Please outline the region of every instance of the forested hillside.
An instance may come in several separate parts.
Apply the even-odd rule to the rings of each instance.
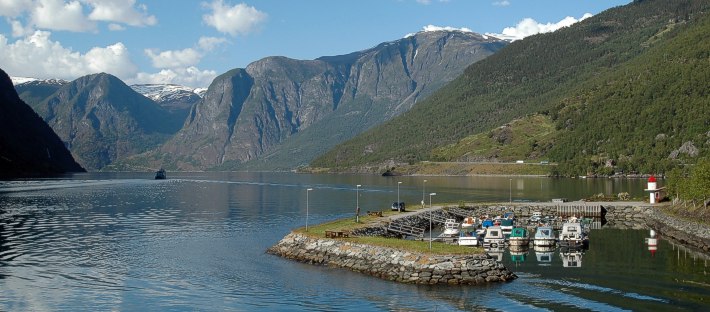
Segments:
[[[567,161],[560,163],[560,173],[586,172],[599,174],[624,173],[664,173],[676,165],[695,162],[697,158],[708,154],[710,142],[710,18],[707,14],[689,23],[682,21],[673,22],[645,43],[650,46],[647,53],[608,74],[595,78],[561,102],[552,112],[557,128],[561,130],[559,138],[550,153],[551,158]]]
[[[709,31],[704,25],[709,1],[675,1],[647,0],[608,10],[570,27],[552,33],[533,36],[511,44],[485,60],[470,66],[463,75],[403,115],[338,146],[313,162],[314,167],[350,167],[390,162],[411,162],[433,159],[432,150],[457,142],[467,136],[489,130],[526,115],[538,112],[552,116],[559,130],[565,132],[550,152],[551,160],[564,164],[559,167],[562,174],[585,174],[589,171],[610,171],[605,167],[607,159],[620,165],[619,170],[659,170],[669,163],[667,149],[658,149],[648,156],[639,156],[643,142],[678,149],[688,136],[708,132],[708,124],[702,132],[698,116],[708,116],[707,109],[699,104],[706,98],[708,78],[701,73],[689,74],[694,66],[700,66],[704,56],[707,69],[707,47],[703,48],[708,40],[699,34]],[[669,98],[676,102],[688,102],[675,110],[666,110]],[[649,131],[651,124],[666,121],[662,131]],[[673,75],[687,76],[672,83],[663,80]],[[644,92],[638,87],[639,82],[651,85]],[[644,137],[639,143],[629,141]]]

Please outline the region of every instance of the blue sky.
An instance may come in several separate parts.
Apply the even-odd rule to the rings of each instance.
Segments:
[[[344,54],[369,48],[382,42],[396,40],[430,25],[441,27],[465,28],[475,32],[520,39],[540,31],[551,31],[585,17],[615,6],[627,4],[629,0],[362,0],[355,1],[335,0],[271,0],[249,1],[214,0],[193,1],[187,0],[0,0],[0,67],[12,76],[72,79],[101,71],[114,74],[128,83],[173,83],[205,88],[215,76],[237,67],[246,67],[249,63],[268,56],[279,55],[299,59],[313,59],[320,56]]]

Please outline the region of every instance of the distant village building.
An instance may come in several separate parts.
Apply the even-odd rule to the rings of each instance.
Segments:
[[[666,195],[666,188],[664,187],[658,188],[657,186],[657,182],[655,176],[650,176],[648,180],[647,189],[644,190],[648,192],[649,192],[649,203],[654,204],[660,202]]]

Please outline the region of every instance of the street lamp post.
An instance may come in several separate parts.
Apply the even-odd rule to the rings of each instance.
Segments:
[[[306,232],[308,232],[308,227],[309,209],[309,192],[313,190],[312,188],[308,188],[307,191],[307,199],[306,216]]]
[[[396,182],[398,183],[397,188],[397,203],[398,211],[401,212],[400,197],[400,184],[401,186],[402,182]]]
[[[429,248],[431,251],[432,247],[432,229],[433,231],[432,224],[432,210],[430,209],[429,212],[430,222],[429,233]],[[431,193],[429,194],[430,204],[430,208],[431,208],[431,197],[436,195],[436,193]]]
[[[356,223],[359,223],[359,214],[360,210],[359,203],[359,188],[363,185],[358,184],[357,186],[356,184]]]
[[[512,203],[512,179],[513,178],[509,179],[509,203]]]
[[[423,209],[425,206],[425,187],[427,180],[425,180],[427,179],[423,180],[423,184],[422,199],[421,204]]]

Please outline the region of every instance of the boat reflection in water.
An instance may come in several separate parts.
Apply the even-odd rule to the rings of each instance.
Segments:
[[[551,266],[555,250],[556,249],[554,245],[552,246],[541,246],[535,245],[534,248],[538,265],[541,266]]]
[[[582,257],[584,254],[584,248],[566,248],[562,247],[560,250],[560,256],[562,259],[563,267],[582,267]]]
[[[505,249],[505,247],[501,245],[494,247],[484,247],[484,250],[498,262],[502,262],[503,260],[503,256]]]
[[[529,247],[526,245],[512,245],[508,248],[510,248],[510,253],[511,261],[515,263],[516,265],[520,264],[525,261],[529,252]]]

